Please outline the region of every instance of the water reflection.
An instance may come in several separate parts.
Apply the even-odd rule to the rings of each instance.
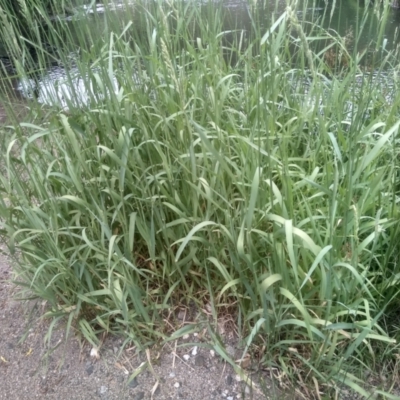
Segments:
[[[56,105],[62,108],[79,107],[91,104],[107,95],[102,88],[100,82],[96,81],[96,71],[91,71],[91,79],[81,75],[77,67],[70,67],[67,72],[63,65],[50,65],[44,73],[33,78],[24,78],[19,81],[16,88],[18,92],[27,98],[36,97],[39,102],[52,106]],[[300,5],[297,15],[300,20],[305,19],[312,21],[324,20],[325,28],[332,26],[340,35],[345,36],[352,32],[356,36],[360,30],[361,20],[363,25],[363,33],[359,41],[361,49],[377,37],[378,16],[372,12],[365,14],[367,8],[359,6],[357,2],[335,2],[324,0],[315,0],[312,7]],[[134,13],[135,4],[134,0],[119,0],[105,5],[97,3],[75,7],[73,15],[55,17],[54,20],[67,21],[78,33],[83,23],[94,36],[101,37],[103,28],[107,23],[105,15],[109,12],[116,14],[122,26],[132,19],[136,30],[143,29],[144,19],[140,12]],[[252,24],[249,11],[249,7],[256,5],[258,11],[257,16],[262,29],[267,26],[272,14],[278,15],[286,9],[286,0],[271,0],[252,4],[245,0],[215,0],[215,3],[222,4],[224,8],[224,30],[239,28],[250,32]],[[389,15],[388,24],[384,37],[387,51],[397,44],[396,34],[400,21],[400,10],[391,10]],[[209,7],[213,4],[207,0],[195,2],[200,7]],[[327,44],[320,42],[314,45],[323,47]],[[116,79],[112,77],[113,85],[117,85]],[[72,57],[78,57],[72,53]],[[302,4],[313,4],[310,2]]]
[[[64,67],[58,66],[54,66],[46,71],[46,73],[35,79],[27,77],[19,80],[16,86],[16,90],[24,97],[28,99],[35,99],[40,103],[52,106],[57,106],[65,110],[72,108],[81,108],[85,106],[89,106],[105,98],[108,94],[101,83],[100,74],[95,70],[91,71],[90,77],[87,75],[82,75],[77,67],[70,67],[67,72]],[[117,88],[118,83],[115,77],[112,77],[112,85]]]
[[[68,16],[60,18],[67,21],[71,21],[75,20],[80,17],[85,17],[96,14],[100,15],[105,13],[108,11],[114,12],[113,11],[125,10],[128,7],[133,7],[135,3],[133,0],[128,1],[126,0],[121,0],[117,2],[107,3],[98,3],[80,6],[75,8],[73,15]]]

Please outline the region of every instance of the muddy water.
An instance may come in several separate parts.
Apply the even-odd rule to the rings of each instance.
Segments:
[[[297,13],[299,20],[318,21],[327,29],[333,29],[343,36],[358,38],[360,50],[366,49],[375,55],[380,52],[383,57],[386,50],[395,48],[397,44],[397,29],[400,24],[400,10],[390,9],[386,15],[380,15],[382,8],[375,13],[373,7],[360,6],[365,1],[353,0],[342,1],[326,0],[307,1],[303,0],[298,8]],[[36,98],[40,103],[67,108],[71,106],[81,106],[87,104],[94,95],[95,88],[88,88],[80,72],[73,64],[74,58],[80,57],[79,52],[71,51],[70,58],[72,62],[67,71],[65,67],[59,63],[54,63],[50,65],[33,79],[28,77],[13,80],[13,86],[17,96],[28,99]],[[55,19],[69,24],[72,36],[76,36],[76,43],[82,43],[81,31],[89,32],[90,39],[102,37],[110,22],[119,24],[121,28],[131,21],[138,30],[144,23],[143,13],[137,12],[134,0],[113,0],[106,5],[92,1],[90,5],[79,6],[74,9],[72,15],[66,16],[59,16]],[[267,27],[272,14],[278,15],[286,9],[286,0],[267,0],[254,3],[247,0],[222,0],[224,15],[224,29],[229,30],[238,28],[250,31],[252,21],[249,16],[249,8],[256,4],[257,12],[262,28]],[[379,18],[387,18],[387,24],[384,32],[378,32],[378,22]],[[210,3],[199,0],[195,5],[201,8],[210,7]],[[368,44],[381,38],[381,47]],[[358,34],[362,29],[362,35]]]

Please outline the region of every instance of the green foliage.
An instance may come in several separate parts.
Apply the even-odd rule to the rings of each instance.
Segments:
[[[336,76],[324,59],[314,52],[294,13],[287,12],[261,31],[256,24],[249,41],[242,32],[223,32],[221,10],[210,9],[206,17],[189,4],[162,6],[148,4],[142,8],[147,35],[139,37],[130,23],[118,34],[111,30],[101,47],[95,40],[83,50],[93,62],[90,69],[84,59],[79,66],[88,86],[93,88],[90,103],[83,108],[70,103],[68,112],[54,111],[42,126],[21,123],[9,137],[0,188],[2,192],[0,210],[9,247],[18,255],[16,282],[50,303],[50,317],[67,316],[93,344],[100,331],[122,332],[142,347],[168,337],[163,321],[171,308],[182,298],[190,298],[203,307],[211,301],[214,319],[229,305],[234,307],[247,349],[262,338],[267,349],[261,362],[277,365],[291,377],[298,373],[294,366],[331,386],[342,381],[362,393],[363,389],[351,374],[365,362],[377,362],[374,351],[387,345],[389,357],[396,351],[382,317],[398,306],[399,252],[399,168],[400,146],[398,109],[400,98],[396,90],[389,100],[382,93],[382,81],[361,74],[355,58]],[[296,60],[304,60],[304,68],[293,68],[293,45],[297,46]],[[321,31],[321,43],[328,37]]]

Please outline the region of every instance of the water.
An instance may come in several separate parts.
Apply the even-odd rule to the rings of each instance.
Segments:
[[[379,15],[383,8],[377,9],[379,12],[373,12],[373,8],[360,6],[361,1],[355,0],[342,1],[326,0],[316,0],[313,2],[301,3],[297,12],[298,20],[315,21],[323,21],[324,28],[329,30],[334,29],[343,37],[349,38],[348,49],[352,52],[352,43],[358,42],[358,51],[366,51],[365,64],[370,66],[373,72],[375,65],[369,65],[371,58],[377,59],[384,56],[386,51],[397,47],[397,30],[400,23],[400,10],[390,9],[386,17],[388,21],[384,32],[378,32],[378,20],[385,16]],[[49,63],[46,69],[33,77],[20,78],[14,82],[15,91],[27,99],[34,97],[41,103],[62,108],[81,107],[97,101],[107,95],[101,87],[100,79],[96,79],[96,70],[90,70],[91,84],[87,84],[87,77],[75,66],[73,61],[81,56],[79,52],[71,48],[70,60],[72,60],[67,70],[63,64],[55,62]],[[121,27],[133,21],[132,26],[139,30],[144,23],[143,15],[137,11],[134,0],[115,1],[106,5],[92,2],[90,5],[76,6],[71,15],[66,16],[62,15],[54,17],[55,24],[67,22],[76,36],[76,43],[82,43],[82,39],[79,35],[83,27],[91,32],[92,39],[102,37],[103,33],[110,22],[106,15],[115,14],[114,22],[118,21]],[[224,30],[239,28],[247,31],[251,30],[251,20],[249,16],[249,9],[252,3],[244,0],[222,0],[224,12]],[[262,28],[267,29],[272,14],[279,15],[286,9],[286,0],[270,0],[267,4],[257,3],[258,13]],[[200,7],[211,7],[209,2],[199,0],[196,4]],[[313,45],[315,51],[325,46],[327,42],[321,42]],[[379,39],[381,34],[381,45],[377,46],[374,42]],[[4,49],[0,45],[0,55],[4,55]],[[113,83],[117,89],[116,79]]]

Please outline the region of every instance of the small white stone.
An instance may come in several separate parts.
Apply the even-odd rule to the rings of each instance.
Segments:
[[[186,335],[183,335],[182,339],[185,340],[189,339],[190,335],[188,334],[184,334]]]
[[[198,335],[197,331],[196,333],[193,333],[193,336],[197,337]]]
[[[169,375],[170,378],[174,378],[175,377],[175,373],[171,372]]]
[[[249,386],[246,385],[245,388],[245,392],[246,394],[250,394],[251,391]]]
[[[220,395],[222,395],[222,397],[226,397],[226,393],[224,392]]]
[[[227,396],[229,392],[227,391],[229,390],[224,390],[224,392],[222,392],[226,395],[224,396]]]
[[[186,311],[184,310],[180,310],[177,316],[178,319],[180,320],[184,320],[186,316]]]
[[[228,354],[229,355],[233,357],[235,354],[236,350],[233,346],[229,345],[227,346],[226,347],[226,351]]]
[[[215,356],[215,351],[214,350],[210,350],[210,354],[212,358],[213,357]]]
[[[233,396],[229,396],[228,395],[227,400],[234,400],[234,397]]]
[[[178,382],[177,381],[174,385],[175,388],[179,388],[180,387],[180,383]]]
[[[191,353],[193,356],[197,355],[198,349],[198,348],[199,347],[195,346],[192,351]]]
[[[90,352],[90,356],[93,358],[99,359],[100,357],[99,352],[97,347],[93,347]]]
[[[241,377],[239,375],[235,375],[235,379],[238,383],[239,382],[241,381]]]
[[[184,356],[183,354],[183,358],[186,362],[187,361],[190,359],[190,355],[186,354]]]
[[[100,389],[100,394],[103,394],[107,392],[107,387],[105,386],[101,386]]]

